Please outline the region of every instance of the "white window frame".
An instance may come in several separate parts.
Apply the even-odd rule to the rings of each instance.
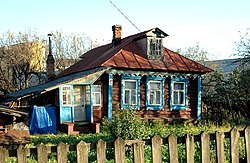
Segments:
[[[153,37],[149,37],[148,40],[148,59],[161,59],[162,57],[163,49],[163,45],[162,38]],[[152,49],[152,46],[154,46],[154,49]]]
[[[62,86],[62,106],[72,106],[72,93],[71,86]],[[65,100],[64,98],[65,95]]]
[[[173,96],[172,105],[186,106],[184,105],[186,105],[185,101],[186,95],[186,82],[176,81],[173,82],[172,90]],[[183,84],[183,89],[181,90],[175,90],[174,86],[176,85],[174,84]],[[174,94],[177,93],[178,93],[178,100],[177,102],[179,103],[175,103],[175,101]],[[181,98],[180,93],[182,92],[183,94],[183,100],[181,104],[180,101],[181,103]]]
[[[123,104],[126,105],[137,105],[137,99],[138,101],[137,96],[138,90],[137,85],[138,85],[137,81],[138,82],[137,80],[125,79],[122,81],[124,82],[123,97]],[[126,88],[126,82],[135,82],[136,87],[135,89],[130,89]],[[136,94],[135,97],[135,101],[134,103],[131,101],[132,93],[133,90],[135,90]],[[125,103],[126,91],[129,91],[129,103]]]
[[[148,81],[148,105],[162,106],[162,99],[161,97],[163,96],[162,91],[162,86],[163,88],[162,81]],[[155,83],[160,84],[160,88],[159,90],[151,89],[150,86],[151,83]],[[160,104],[157,104],[156,101],[156,92],[160,92]],[[150,103],[151,99],[151,94],[150,96],[151,92],[153,92],[154,96],[153,98],[155,98],[152,100],[156,102],[154,103]]]
[[[101,93],[101,85],[92,85],[92,102],[93,106],[101,106],[102,102]],[[95,97],[97,96],[95,95],[99,95],[100,101],[100,103],[96,103]],[[99,91],[94,91],[94,87],[98,87]]]

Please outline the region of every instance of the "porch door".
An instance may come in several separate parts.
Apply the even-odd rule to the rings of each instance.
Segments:
[[[74,86],[74,121],[86,121],[86,116],[85,99],[85,90],[84,88],[86,87],[80,86]]]

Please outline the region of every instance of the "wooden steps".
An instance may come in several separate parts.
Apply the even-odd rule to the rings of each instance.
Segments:
[[[90,133],[98,133],[100,130],[100,123],[96,123],[80,122],[74,122],[76,123],[70,122],[65,122],[61,124],[60,125],[60,131],[65,132],[67,134],[73,134]]]

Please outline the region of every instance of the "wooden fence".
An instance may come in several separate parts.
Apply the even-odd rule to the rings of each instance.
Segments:
[[[210,141],[215,140],[216,148],[216,162],[220,163],[224,163],[225,161],[224,139],[226,138],[230,139],[230,162],[235,163],[239,163],[239,141],[240,137],[244,137],[245,151],[245,155],[244,162],[250,163],[250,127],[248,127],[241,131],[234,129],[227,133],[219,132],[212,134],[203,133],[199,135],[185,135],[185,137],[181,137],[177,138],[175,135],[171,135],[167,138],[163,138],[156,136],[149,140],[124,140],[119,138],[114,142],[109,143],[99,140],[95,145],[81,141],[76,145],[68,145],[61,142],[61,143],[56,146],[49,146],[41,144],[34,148],[25,148],[22,144],[16,148],[15,157],[17,157],[18,163],[23,163],[27,162],[27,156],[32,153],[36,153],[37,157],[38,163],[44,163],[48,161],[48,154],[52,152],[56,152],[57,162],[60,163],[67,163],[68,160],[67,155],[67,151],[76,151],[76,155],[77,163],[85,163],[89,162],[88,159],[89,152],[92,147],[96,149],[97,162],[102,163],[106,162],[106,148],[111,146],[114,150],[114,159],[116,163],[125,163],[125,152],[126,146],[131,146],[133,150],[133,159],[135,163],[144,163],[144,145],[151,145],[151,153],[153,163],[162,163],[162,145],[168,144],[168,162],[173,163],[178,163],[178,143],[184,143],[186,148],[186,163],[194,163],[195,161],[194,157],[195,153],[194,147],[196,141],[200,141],[200,159],[202,163],[206,163],[210,162]],[[0,147],[0,163],[5,162],[6,158],[10,155],[11,151],[5,147]]]

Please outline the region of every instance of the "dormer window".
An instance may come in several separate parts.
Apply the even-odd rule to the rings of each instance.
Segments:
[[[148,59],[162,59],[162,38],[151,37],[153,38],[149,38],[149,50]]]

